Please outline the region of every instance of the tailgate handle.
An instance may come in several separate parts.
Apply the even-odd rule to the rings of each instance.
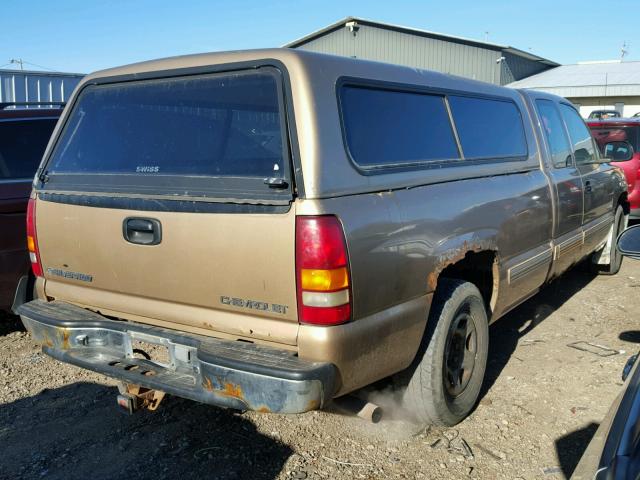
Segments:
[[[123,235],[126,241],[136,244],[143,245],[158,245],[161,241],[161,224],[157,219],[153,219],[136,217],[127,217],[123,223]]]

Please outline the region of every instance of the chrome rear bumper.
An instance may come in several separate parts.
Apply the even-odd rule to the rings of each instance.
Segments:
[[[312,362],[301,359],[291,352],[246,342],[223,340],[122,321],[108,319],[99,314],[65,302],[35,300],[16,307],[17,312],[35,340],[41,343],[44,352],[58,360],[92,370],[120,380],[204,403],[241,410],[282,413],[298,413],[321,408],[333,397],[335,368],[331,363]],[[168,354],[168,362],[162,364],[134,356],[133,345],[135,341],[164,346]]]

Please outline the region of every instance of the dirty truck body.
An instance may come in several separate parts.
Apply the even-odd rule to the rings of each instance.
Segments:
[[[63,114],[35,179],[31,211],[36,300],[15,302],[25,324],[52,357],[137,385],[225,407],[287,413],[320,409],[332,399],[399,372],[415,398],[417,375],[426,367],[436,382],[417,385],[428,406],[410,398],[419,418],[452,425],[464,417],[476,401],[486,363],[487,325],[535,293],[545,283],[594,251],[603,269],[611,262],[609,240],[627,212],[625,183],[620,171],[599,159],[591,137],[565,117],[573,107],[558,97],[509,89],[437,73],[391,65],[282,49],[178,57],[132,65],[91,74],[80,84]],[[537,104],[549,108],[567,144],[565,152],[541,130]],[[140,342],[167,348],[165,362],[149,360],[135,348]],[[436,326],[452,307],[457,302],[444,334]]]

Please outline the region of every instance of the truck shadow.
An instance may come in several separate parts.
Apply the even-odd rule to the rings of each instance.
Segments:
[[[0,311],[0,337],[16,331],[26,331],[19,317],[3,311]]]
[[[572,268],[559,278],[546,286],[530,299],[510,312],[490,327],[490,342],[487,369],[480,398],[484,397],[498,378],[516,349],[520,338],[526,335],[558,309],[572,297],[598,276],[590,272],[585,264],[581,264]]]
[[[556,440],[555,444],[561,470],[566,478],[570,478],[574,471],[581,457],[587,446],[597,431],[599,424],[592,422],[582,428],[576,430]]]
[[[44,390],[35,396],[0,405],[0,443],[2,450],[0,465],[0,478],[94,479],[134,478],[221,479],[274,479],[293,452],[290,447],[258,432],[252,422],[236,413],[169,396],[155,413],[141,412],[131,417],[117,410],[115,399],[117,392],[115,387],[79,382],[51,390]]]

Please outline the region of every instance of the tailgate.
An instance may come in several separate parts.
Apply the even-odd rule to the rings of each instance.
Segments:
[[[257,339],[295,345],[297,333],[295,262],[295,213],[281,75],[273,66],[242,72],[209,74],[90,85],[81,88],[40,177],[36,214],[36,230],[48,296],[84,305],[110,315],[204,334]]]
[[[95,208],[40,200],[37,204],[37,222],[38,242],[45,275],[47,295],[126,315],[145,317],[143,321],[160,324],[157,320],[246,337],[252,337],[291,344],[295,343],[297,328],[294,252],[295,218],[293,207],[287,213],[267,214],[232,214],[136,211],[105,208]],[[162,227],[162,240],[158,245],[148,246],[126,242],[123,233],[123,222],[130,217],[158,219]]]

